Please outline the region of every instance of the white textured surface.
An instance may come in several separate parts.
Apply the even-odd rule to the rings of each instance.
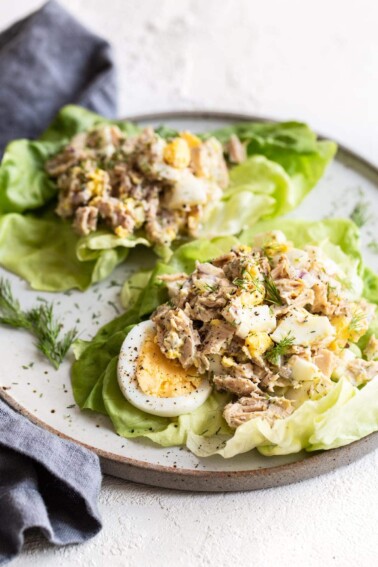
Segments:
[[[374,0],[319,0],[315,3],[292,0],[273,0],[264,3],[253,0],[64,0],[64,4],[96,31],[104,35],[115,45],[120,75],[120,110],[122,115],[161,110],[207,108],[213,110],[243,111],[280,118],[297,118],[309,121],[313,127],[339,139],[378,163],[378,75],[376,71],[378,43],[376,28],[378,6]],[[85,566],[175,566],[240,565],[294,567],[328,565],[347,567],[376,565],[378,553],[376,530],[378,515],[378,492],[376,487],[378,456],[377,452],[346,468],[320,478],[287,487],[247,494],[201,495],[178,493],[143,487],[109,478],[105,479],[100,502],[105,527],[98,537],[85,545],[61,549],[48,548],[40,538],[31,540],[21,557],[12,564],[16,567]],[[34,0],[0,0],[0,29],[42,3]]]

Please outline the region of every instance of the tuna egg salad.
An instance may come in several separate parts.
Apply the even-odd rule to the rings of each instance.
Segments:
[[[60,217],[73,220],[74,229],[80,236],[86,236],[102,227],[110,228],[119,238],[128,238],[142,228],[149,241],[156,246],[169,246],[176,238],[183,236],[194,237],[210,205],[221,199],[224,190],[229,184],[228,170],[221,143],[213,136],[204,141],[189,132],[182,132],[176,137],[167,141],[151,128],[146,128],[139,134],[127,136],[116,125],[102,125],[91,130],[77,134],[64,149],[48,161],[45,166],[46,172],[55,179],[58,187],[58,205],[55,211]],[[245,159],[245,148],[234,134],[225,150],[231,163],[239,163]]]
[[[360,280],[348,281],[339,265],[328,257],[320,247],[307,245],[300,249],[293,246],[280,230],[255,236],[254,247],[238,245],[228,253],[209,262],[198,263],[192,274],[180,273],[160,276],[168,289],[169,301],[159,306],[149,320],[135,325],[124,341],[118,366],[118,380],[123,394],[130,403],[150,414],[166,416],[176,416],[193,411],[203,404],[213,389],[228,393],[228,403],[224,406],[223,417],[232,430],[257,417],[264,417],[270,422],[287,417],[307,400],[317,400],[325,396],[341,377],[357,388],[364,386],[378,374],[378,340],[372,335],[362,351],[356,344],[365,335],[375,314],[375,306],[361,297]]]

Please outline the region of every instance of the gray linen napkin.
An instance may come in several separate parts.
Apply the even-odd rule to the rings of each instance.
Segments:
[[[0,34],[0,152],[10,140],[21,137],[35,137],[45,129],[60,107],[68,103],[76,103],[110,117],[115,115],[116,105],[115,71],[109,44],[84,28],[57,3],[52,1],[43,6],[40,10],[15,24]],[[102,529],[96,504],[101,478],[98,457],[83,448],[59,438],[35,426],[12,410],[0,399],[0,564],[14,557],[21,550],[26,530],[38,527],[50,542],[60,545],[83,542]]]
[[[73,443],[60,438],[38,427],[17,413],[0,400],[0,564],[14,557],[22,548],[26,530],[38,527],[50,542],[59,545],[82,542],[95,535],[101,528],[100,516],[97,507],[97,500],[101,483],[101,476],[98,457],[89,451]]]
[[[7,142],[16,138],[34,138],[44,130],[60,108],[69,103],[76,103],[111,118],[116,114],[116,97],[115,72],[111,49],[108,43],[85,28],[70,15],[54,0],[46,4],[39,10],[0,33],[0,156]]]

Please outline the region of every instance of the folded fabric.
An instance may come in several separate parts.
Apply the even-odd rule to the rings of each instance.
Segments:
[[[109,117],[114,117],[116,110],[116,99],[115,70],[110,46],[107,42],[86,29],[70,15],[56,1],[50,1],[38,11],[18,22],[0,34],[0,75],[1,79],[0,98],[0,157],[8,141],[17,138],[34,138],[44,130],[60,108],[67,103],[76,103]]]
[[[100,518],[97,506],[97,500],[101,483],[101,476],[98,457],[86,449],[66,440],[60,438],[38,427],[17,413],[0,400],[0,564],[14,557],[22,548],[25,531],[31,528],[39,528],[50,542],[60,545],[83,542],[96,534],[101,528]]]
[[[34,138],[45,129],[60,107],[68,103],[76,103],[112,118],[116,112],[115,70],[110,46],[107,42],[84,28],[55,1],[50,1],[35,13],[16,23],[0,34],[0,156],[6,144],[14,138]],[[96,534],[101,527],[96,503],[100,486],[101,474],[97,456],[79,446],[61,439],[35,426],[12,410],[0,399],[0,563],[12,558],[22,547],[25,531],[31,528],[39,528],[49,541],[59,545],[82,542]]]

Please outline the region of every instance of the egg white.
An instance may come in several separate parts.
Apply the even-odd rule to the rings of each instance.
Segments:
[[[126,399],[135,407],[149,414],[165,417],[173,417],[192,412],[202,405],[210,395],[212,388],[208,380],[204,378],[197,389],[183,396],[171,397],[158,397],[146,394],[140,389],[136,375],[139,354],[148,334],[155,330],[155,324],[149,320],[138,324],[129,332],[122,345],[120,353],[117,372],[118,374],[118,382],[121,390]]]

